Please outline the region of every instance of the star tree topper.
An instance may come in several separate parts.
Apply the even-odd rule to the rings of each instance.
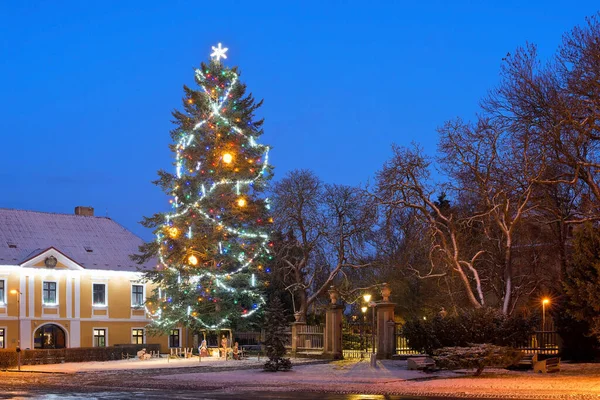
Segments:
[[[220,43],[219,42],[217,47],[211,45],[213,52],[210,56],[217,59],[215,61],[219,62],[221,57],[222,58],[226,59],[227,58],[226,54],[225,54],[228,49],[229,48],[221,48],[222,44]]]

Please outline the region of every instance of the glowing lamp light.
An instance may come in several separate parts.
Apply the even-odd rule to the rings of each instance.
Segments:
[[[233,160],[233,156],[229,153],[224,153],[222,157],[223,162],[226,164],[230,164]]]
[[[369,307],[364,306],[362,308],[361,306],[361,311],[363,314],[367,312],[368,308]]]
[[[549,304],[550,302],[551,301],[547,298],[543,298],[545,299],[542,299],[542,304],[545,305]]]
[[[363,298],[366,303],[369,303],[371,299],[372,296],[370,294],[367,294],[363,295]]]
[[[194,266],[196,266],[198,263],[198,258],[194,255],[193,254],[188,257],[188,259],[189,263]]]
[[[247,202],[245,198],[241,197],[237,200],[237,205],[240,207],[245,207],[247,204]]]
[[[17,293],[18,295],[18,291],[14,289],[12,289],[11,291],[10,289],[10,294],[16,295]]]

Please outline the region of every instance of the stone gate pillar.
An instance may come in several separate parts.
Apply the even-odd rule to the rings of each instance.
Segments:
[[[338,293],[334,286],[331,286],[329,291],[331,302],[326,312],[326,322],[324,336],[324,355],[325,355],[334,359],[339,359],[343,358],[342,343],[343,305],[337,304],[337,299]]]
[[[376,304],[376,311],[377,315],[376,319],[377,323],[377,359],[387,359],[394,355],[396,350],[395,335],[394,308],[396,304],[389,301],[390,290],[386,282],[381,290],[383,299],[382,301]]]
[[[306,322],[297,320],[297,321],[291,324],[291,337],[292,335],[291,344],[291,350],[292,354],[296,354],[299,342],[300,342],[300,337],[298,334],[306,324]],[[300,347],[304,346],[303,345],[302,343]]]

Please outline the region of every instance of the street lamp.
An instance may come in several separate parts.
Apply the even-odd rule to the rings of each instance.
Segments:
[[[18,322],[17,331],[18,335],[17,346],[17,353],[18,371],[22,370],[21,369],[21,358],[20,337],[20,302],[21,292],[17,290],[13,289],[9,293],[12,294],[17,295],[17,300],[18,318]]]
[[[542,331],[545,331],[546,329],[545,317],[545,313],[546,305],[550,303],[550,299],[546,298],[543,298],[542,301],[543,314]]]
[[[375,354],[375,307],[375,303],[370,301],[372,297],[370,294],[366,294],[362,296],[364,300],[368,305],[370,307],[372,307],[372,324],[371,328],[372,332],[372,354]]]

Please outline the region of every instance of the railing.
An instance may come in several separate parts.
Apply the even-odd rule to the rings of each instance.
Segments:
[[[303,351],[312,350],[322,350],[324,347],[324,326],[319,326],[299,325],[297,333],[297,350]]]
[[[407,340],[402,334],[402,324],[396,323],[395,326],[395,354],[407,355],[420,354],[421,352],[417,350],[412,349],[408,344]]]
[[[234,332],[234,340],[241,346],[255,346],[260,345],[264,341],[264,337],[263,332]]]
[[[548,330],[544,331],[536,331],[530,338],[527,344],[518,348],[527,354],[558,354],[560,350],[560,338],[556,331],[552,330]]]
[[[532,335],[527,343],[517,348],[528,354],[558,354],[560,349],[560,338],[556,331],[552,330],[545,331],[537,331]],[[403,354],[407,355],[414,354],[419,354],[420,352],[410,348],[407,339],[403,337],[401,332],[402,326],[401,324],[396,324],[396,335],[395,339],[396,347],[396,354]]]
[[[344,358],[362,358],[369,357],[373,350],[373,333],[371,324],[363,321],[351,321],[344,324],[342,332],[342,345]]]

